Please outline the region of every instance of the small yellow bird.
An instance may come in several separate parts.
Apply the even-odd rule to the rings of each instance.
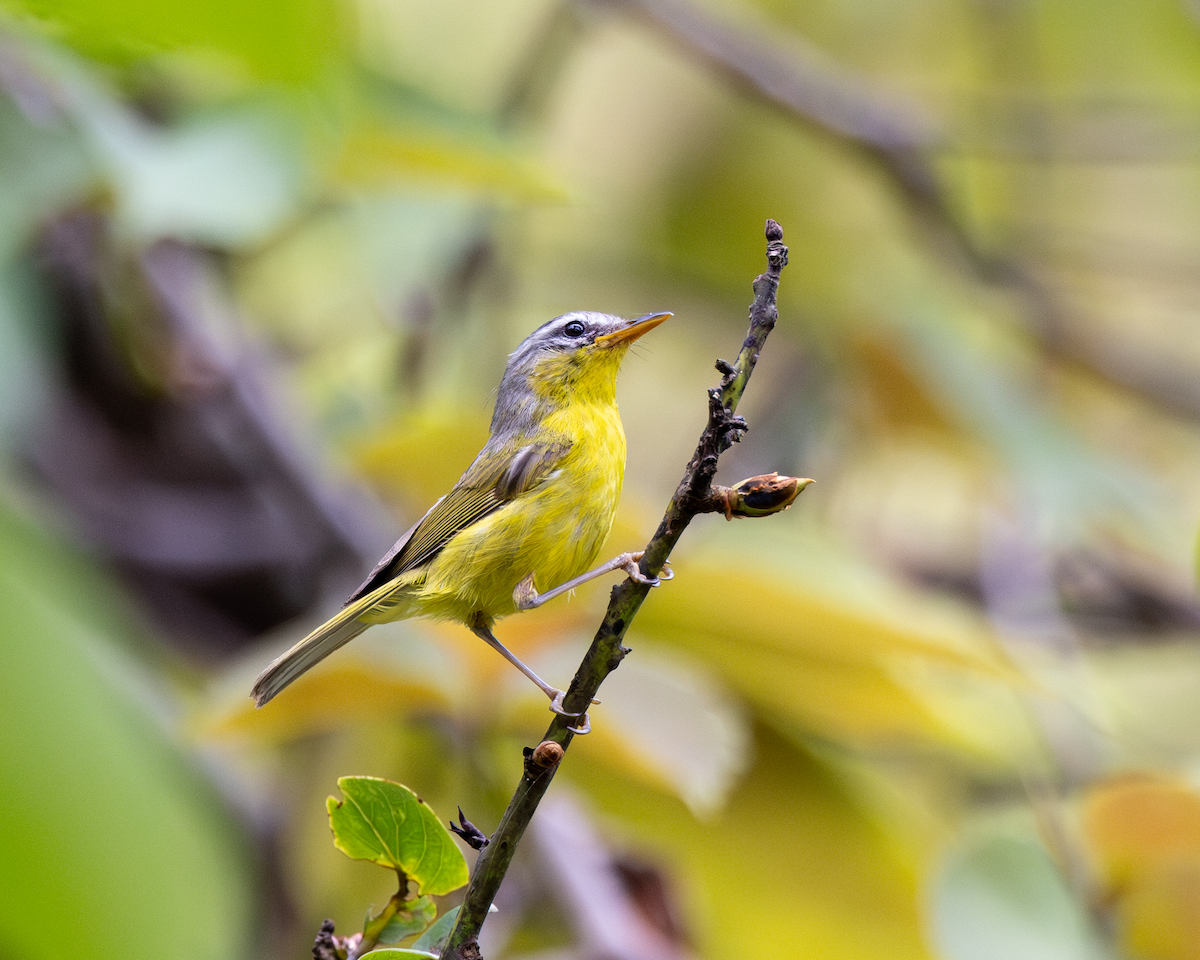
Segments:
[[[651,313],[633,320],[592,312],[571,312],[550,321],[531,334],[510,357],[500,385],[488,442],[458,482],[397,542],[338,613],[269,665],[253,686],[252,696],[261,707],[301,674],[373,624],[419,616],[461,621],[530,678],[551,700],[551,710],[565,715],[562,692],[544,682],[495,638],[491,630],[497,618],[534,607],[604,573],[622,569],[637,581],[658,584],[638,571],[639,553],[625,553],[589,572],[612,526],[623,480],[626,444],[616,402],[616,375],[630,344],[673,314]],[[585,714],[577,732],[587,732]]]

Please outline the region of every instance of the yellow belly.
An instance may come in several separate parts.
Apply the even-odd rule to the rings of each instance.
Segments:
[[[532,572],[536,590],[543,592],[591,569],[610,531],[621,490],[626,453],[624,435],[615,405],[571,407],[547,418],[542,427],[550,433],[572,437],[572,447],[555,470],[533,488],[453,537],[428,566],[423,583],[412,597],[412,612],[405,614],[466,620],[481,612],[490,620],[516,611],[512,593],[517,584]]]

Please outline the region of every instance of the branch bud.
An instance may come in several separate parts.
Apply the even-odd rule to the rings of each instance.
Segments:
[[[775,473],[747,478],[731,487],[713,486],[713,492],[723,503],[723,510],[728,520],[737,517],[761,517],[781,512],[791,506],[800,492],[814,481],[810,479],[782,476]]]
[[[547,769],[555,767],[561,760],[564,754],[563,746],[552,740],[541,741],[533,751],[531,757],[532,761],[540,767]]]

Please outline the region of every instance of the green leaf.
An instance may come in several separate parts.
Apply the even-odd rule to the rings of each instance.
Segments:
[[[265,0],[249,5],[232,0],[196,0],[188,4],[166,5],[145,0],[6,0],[4,5],[14,12],[29,14],[55,28],[62,38],[90,55],[125,63],[149,54],[171,52],[205,58],[227,72],[241,72],[254,79],[291,84],[312,83],[341,52],[345,34],[341,26],[341,10],[333,0]]]
[[[361,777],[343,777],[337,781],[345,799],[328,798],[327,808],[337,847],[353,859],[363,859],[396,870],[415,882],[422,893],[438,896],[464,886],[469,876],[465,859],[436,814],[407,787],[381,778]]]
[[[168,726],[170,679],[147,673],[128,653],[137,631],[116,585],[93,566],[45,532],[53,523],[38,524],[13,509],[7,489],[0,486],[0,601],[5,612],[0,668],[10,685],[0,703],[0,891],[0,955],[41,960],[70,960],[85,955],[94,960],[228,960],[249,955],[257,892],[246,839],[196,761]],[[85,948],[67,929],[136,931],[136,946],[124,935],[90,936]]]
[[[42,222],[68,206],[81,203],[95,186],[96,174],[93,161],[86,153],[77,129],[65,123],[48,120],[40,124],[29,120],[8,98],[0,97],[0,181],[5,187],[0,193],[0,259],[5,260],[23,249]]]
[[[378,941],[385,944],[394,944],[405,938],[426,930],[436,917],[436,905],[429,896],[422,896],[406,904],[406,908],[394,914],[378,935]]]
[[[1042,845],[1034,837],[1016,832],[993,832],[970,842],[954,854],[939,878],[933,900],[932,932],[938,955],[946,960],[1007,960],[1016,956],[1028,960],[1107,960],[1107,955],[1090,925],[1083,908]]]
[[[460,906],[456,906],[447,911],[412,944],[411,948],[415,950],[426,950],[431,951],[433,955],[439,954],[453,927],[460,910]],[[498,912],[496,907],[493,903],[488,910],[489,914]]]
[[[370,951],[363,956],[369,956],[378,960],[409,960],[409,958],[419,958],[419,960],[428,960],[428,958],[437,958],[436,954],[409,948],[389,948]]]
[[[261,243],[293,215],[300,200],[303,173],[296,131],[279,112],[248,107],[197,114],[177,126],[165,129],[149,126],[106,95],[100,87],[80,78],[76,84],[77,118],[89,144],[110,179],[116,201],[115,209],[120,226],[137,238],[148,241],[167,236],[217,246],[241,246]]]
[[[411,945],[413,949],[439,952],[452,929],[461,907],[456,906],[447,911]]]

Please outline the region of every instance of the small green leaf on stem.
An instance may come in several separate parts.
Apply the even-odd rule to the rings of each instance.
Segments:
[[[441,951],[452,929],[460,911],[460,907],[456,906],[448,910],[411,945],[410,949],[418,951],[430,951],[435,954]],[[497,908],[492,904],[487,912],[492,913],[497,912]]]
[[[454,924],[460,908],[456,906],[447,911],[411,945],[413,949],[436,952],[440,951]]]
[[[405,938],[420,933],[428,928],[436,916],[436,903],[428,896],[421,896],[413,900],[405,902],[402,907],[390,917],[377,936],[377,942],[385,944],[394,944]]]
[[[415,882],[420,894],[441,895],[462,887],[470,877],[465,859],[436,814],[407,787],[384,779],[367,777],[343,777],[337,781],[345,799],[327,798],[327,808],[336,846],[351,858],[367,860],[397,871],[401,877]]]

